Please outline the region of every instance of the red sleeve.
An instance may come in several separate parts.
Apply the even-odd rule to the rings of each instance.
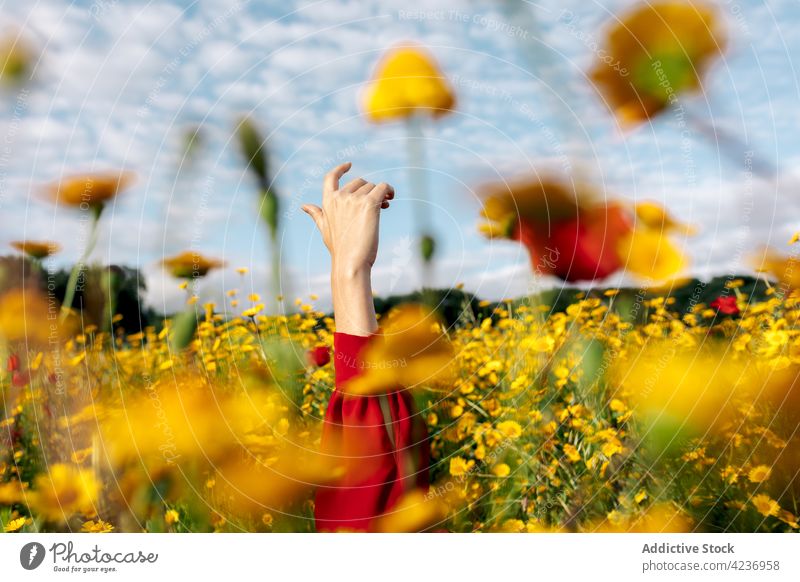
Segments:
[[[361,354],[364,348],[368,345],[370,340],[374,336],[360,336],[336,332],[334,335],[334,350],[335,384],[337,388],[341,387],[343,383],[359,374],[363,368]]]

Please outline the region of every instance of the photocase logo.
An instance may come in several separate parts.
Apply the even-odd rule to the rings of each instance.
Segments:
[[[20,562],[23,568],[27,570],[33,570],[40,566],[44,559],[46,551],[43,545],[37,542],[30,542],[23,546],[20,552]]]

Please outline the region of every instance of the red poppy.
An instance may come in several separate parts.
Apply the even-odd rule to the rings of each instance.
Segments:
[[[318,367],[324,366],[330,362],[330,354],[328,346],[317,346],[307,351],[306,356],[309,364]]]
[[[718,313],[726,315],[738,315],[740,311],[737,304],[737,300],[735,296],[720,296],[710,303],[710,307],[716,309]]]
[[[19,357],[15,354],[11,354],[8,358],[7,365],[7,372],[14,372],[19,370],[20,365],[20,361]]]
[[[557,221],[550,224],[529,222],[521,218],[518,222],[512,237],[526,246],[530,255],[532,266],[535,272],[553,275],[569,282],[603,279],[621,269],[623,265],[618,249],[620,240],[631,232],[632,225],[627,215],[619,205],[611,204],[582,210],[575,217]]]
[[[26,386],[30,383],[30,374],[27,372],[15,371],[12,375],[12,385],[19,388]]]

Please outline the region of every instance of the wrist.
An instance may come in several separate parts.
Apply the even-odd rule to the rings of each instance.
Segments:
[[[371,266],[365,263],[355,264],[342,261],[338,261],[334,260],[332,264],[331,276],[334,280],[343,282],[354,281],[362,281],[366,278],[371,278]]]
[[[363,336],[369,335],[375,332],[377,328],[371,285],[371,265],[347,265],[334,263],[331,274],[331,282],[336,330],[347,334]]]

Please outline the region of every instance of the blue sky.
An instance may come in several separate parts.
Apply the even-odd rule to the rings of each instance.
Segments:
[[[35,83],[24,96],[2,95],[3,152],[0,161],[0,246],[21,238],[56,240],[65,246],[55,264],[74,262],[86,241],[86,223],[77,212],[49,205],[34,194],[41,185],[66,173],[114,168],[135,170],[138,182],[107,210],[94,260],[140,265],[149,279],[148,301],[159,309],[174,309],[182,300],[176,284],[157,264],[162,257],[190,247],[228,261],[230,268],[210,276],[201,289],[205,299],[220,297],[223,289],[268,290],[267,235],[257,217],[256,185],[241,166],[231,132],[237,116],[250,112],[270,134],[272,168],[285,212],[281,244],[292,297],[316,293],[326,304],[328,258],[310,219],[297,209],[301,203],[318,201],[321,172],[347,158],[355,164],[351,175],[392,182],[399,196],[382,221],[381,250],[373,281],[377,293],[404,292],[418,285],[404,126],[368,124],[361,115],[357,99],[377,60],[394,42],[415,40],[429,47],[458,92],[458,107],[451,115],[425,126],[429,210],[440,244],[434,283],[445,286],[460,282],[483,297],[517,296],[532,284],[525,252],[512,242],[487,242],[475,231],[480,207],[475,188],[483,181],[569,164],[584,169],[608,197],[657,201],[700,230],[696,237],[678,241],[692,258],[692,272],[703,277],[746,270],[748,252],[767,243],[781,248],[800,225],[796,166],[800,156],[800,90],[795,60],[800,53],[800,5],[795,1],[730,0],[716,3],[728,31],[731,46],[707,77],[705,94],[687,98],[684,106],[747,142],[747,148],[781,165],[781,179],[775,184],[746,174],[744,159],[720,156],[714,143],[693,130],[683,133],[671,113],[633,131],[620,129],[585,77],[607,21],[633,3],[629,1],[547,1],[527,6],[537,20],[512,20],[500,1],[436,0],[414,3],[391,0],[324,0],[312,2],[90,0],[0,1],[1,22],[20,28],[42,52]],[[197,158],[180,172],[182,133],[193,124],[201,124],[206,140]],[[233,267],[250,266],[252,273],[242,281]]]

